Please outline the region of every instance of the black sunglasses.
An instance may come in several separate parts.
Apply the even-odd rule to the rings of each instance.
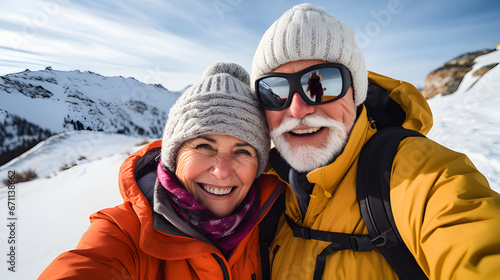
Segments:
[[[297,92],[307,104],[314,105],[324,104],[334,101],[343,97],[351,86],[351,74],[347,67],[341,64],[333,63],[324,63],[312,66],[298,72],[292,74],[275,72],[264,75],[258,78],[255,82],[255,87],[259,102],[262,107],[267,110],[282,110],[289,107],[294,93]]]

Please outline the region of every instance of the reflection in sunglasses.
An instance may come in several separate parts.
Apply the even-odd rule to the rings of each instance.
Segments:
[[[322,102],[323,92],[327,89],[323,87],[321,83],[322,78],[318,71],[313,71],[310,75],[307,84],[306,92],[310,92],[310,94],[311,98],[312,98],[316,97],[314,102]]]
[[[275,93],[274,93],[273,89],[263,82],[260,85],[264,86],[259,89],[261,94],[260,99],[261,97],[261,101],[267,104],[274,104],[271,106],[278,107],[282,107],[286,102],[286,98],[281,97]],[[265,86],[262,85],[265,84]]]

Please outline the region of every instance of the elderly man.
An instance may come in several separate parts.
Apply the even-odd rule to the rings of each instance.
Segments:
[[[401,277],[381,253],[383,244],[371,240],[374,249],[360,250],[356,244],[349,248],[334,248],[338,242],[328,233],[340,233],[355,237],[368,234],[367,223],[361,216],[356,190],[359,153],[371,137],[388,127],[401,127],[426,134],[432,126],[432,116],[428,105],[418,90],[406,83],[368,72],[354,33],[349,27],[321,9],[308,4],[301,4],[287,11],[266,31],[255,53],[251,78],[261,105],[265,110],[267,121],[275,147],[270,154],[271,170],[266,171],[287,183],[284,214],[279,220],[277,230],[270,248],[272,279],[397,279]],[[407,137],[399,143],[390,174],[390,208],[400,236],[421,271],[421,276],[433,279],[500,279],[500,196],[489,188],[488,182],[465,155],[452,151],[425,137]],[[324,90],[322,100],[313,99],[306,91],[308,77],[314,72],[320,73]],[[413,271],[406,276],[413,277]]]

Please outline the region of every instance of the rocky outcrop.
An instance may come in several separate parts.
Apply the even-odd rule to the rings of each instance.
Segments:
[[[496,49],[486,49],[480,51],[467,53],[457,57],[448,62],[443,66],[433,71],[427,76],[422,93],[427,99],[439,94],[446,95],[456,92],[464,76],[470,71],[471,71],[474,64],[474,60],[479,56],[489,53]],[[486,66],[478,70],[474,75],[482,75],[497,64]]]

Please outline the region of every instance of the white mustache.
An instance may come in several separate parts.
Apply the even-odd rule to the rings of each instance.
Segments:
[[[300,119],[289,117],[283,120],[282,123],[271,132],[272,139],[276,147],[286,161],[295,169],[300,172],[307,172],[326,165],[334,158],[340,154],[347,140],[347,131],[345,126],[342,122],[326,117],[311,115]],[[325,127],[329,129],[327,138],[322,146],[318,147],[312,143],[308,145],[293,146],[288,143],[284,134],[291,131],[301,126],[320,127]]]
[[[274,129],[271,133],[271,137],[275,137],[291,131],[301,126],[320,127],[338,127],[338,121],[330,118],[321,116],[313,115],[308,115],[300,119],[292,117],[288,117],[281,122],[279,126]]]

